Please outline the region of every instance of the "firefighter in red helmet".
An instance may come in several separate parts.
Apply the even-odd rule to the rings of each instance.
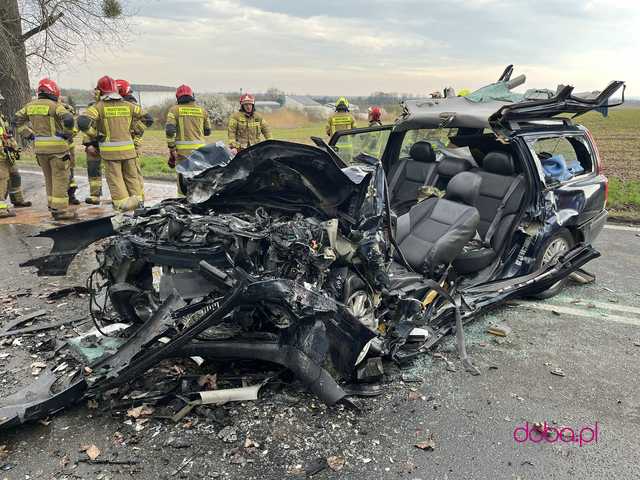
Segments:
[[[35,152],[38,163],[42,169],[44,176],[49,210],[55,220],[68,220],[77,218],[75,211],[70,210],[68,192],[70,167],[69,140],[73,138],[74,117],[59,101],[60,91],[56,83],[48,78],[43,78],[39,83],[37,89],[37,99],[31,101],[16,113],[16,122],[17,132],[25,138],[34,141]]]
[[[78,117],[78,126],[89,138],[97,141],[101,158],[104,162],[105,174],[111,195],[114,209],[118,211],[125,211],[132,210],[143,204],[144,194],[144,186],[130,125],[143,121],[145,115],[141,107],[124,100],[118,92],[118,88],[114,79],[108,76],[104,76],[98,80],[96,88],[99,92],[100,98],[98,102],[88,108],[85,114]]]
[[[195,150],[205,145],[205,136],[211,135],[211,125],[207,111],[195,101],[195,96],[192,88],[187,85],[182,85],[176,89],[176,105],[172,106],[167,115],[165,130],[169,152],[169,165],[172,169],[179,163],[183,161]],[[182,188],[178,176],[178,195],[184,195],[185,193]]]
[[[255,97],[249,93],[245,93],[240,98],[240,109],[230,117],[228,125],[228,143],[230,148],[240,151],[250,146],[260,142],[262,135],[266,141],[272,138],[271,129],[262,115],[255,111]]]
[[[370,107],[368,110],[368,115],[369,127],[377,126],[381,126],[382,124],[381,118],[382,116],[382,111],[380,107],[374,106],[375,107]]]

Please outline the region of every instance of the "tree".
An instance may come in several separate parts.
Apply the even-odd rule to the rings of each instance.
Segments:
[[[56,66],[79,45],[87,46],[97,40],[105,42],[119,36],[119,25],[125,17],[119,0],[0,0],[0,91],[6,99],[2,111],[11,117],[30,97],[29,68],[39,71],[48,66]]]

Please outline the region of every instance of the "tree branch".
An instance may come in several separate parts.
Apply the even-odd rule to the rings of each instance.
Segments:
[[[64,16],[64,12],[60,12],[55,15],[47,17],[45,21],[38,26],[30,30],[23,34],[21,38],[23,42],[27,40],[33,36],[51,27],[57,21]]]

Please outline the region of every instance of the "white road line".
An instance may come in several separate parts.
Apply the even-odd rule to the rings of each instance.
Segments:
[[[575,308],[549,304],[519,300],[508,302],[513,305],[515,305],[543,311],[555,312],[563,314],[581,317],[592,318],[600,320],[604,322],[609,322],[620,323],[629,325],[640,326],[640,318],[629,317],[625,317],[617,315],[603,315],[599,312],[583,310]]]
[[[566,297],[555,297],[552,302],[560,302],[573,304],[576,307],[589,308],[588,305],[593,305],[593,307],[605,310],[611,310],[621,312],[634,313],[632,314],[640,315],[640,308],[609,302],[601,302],[585,300]],[[579,303],[573,303],[577,301],[578,299]]]
[[[636,232],[640,232],[640,227],[628,226],[624,225],[610,224],[606,224],[604,228],[606,229],[613,230],[623,231]]]

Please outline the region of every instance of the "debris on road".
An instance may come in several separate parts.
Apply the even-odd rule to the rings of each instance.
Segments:
[[[493,324],[488,327],[487,332],[488,333],[497,336],[501,337],[505,337],[509,335],[512,331],[511,327],[505,324]]]
[[[418,442],[414,446],[419,449],[427,451],[432,451],[435,449],[436,445],[435,439],[433,434],[431,433],[426,440]]]
[[[331,470],[337,472],[343,469],[345,465],[346,461],[344,457],[342,456],[337,455],[335,456],[331,456],[326,459],[327,464]]]
[[[560,367],[556,367],[551,370],[550,371],[551,374],[562,377],[565,377],[565,373]]]
[[[101,453],[100,449],[96,446],[92,444],[91,445],[87,445],[83,446],[80,448],[80,452],[84,452],[91,461],[93,461],[97,459],[97,458]]]

